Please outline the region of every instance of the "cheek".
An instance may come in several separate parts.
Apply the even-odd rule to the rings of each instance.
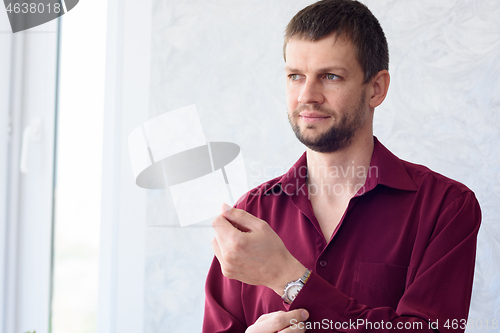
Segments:
[[[294,109],[295,108],[297,103],[297,99],[293,92],[293,91],[288,88],[286,90],[286,101],[289,111]]]
[[[339,110],[349,109],[351,105],[356,104],[358,97],[354,96],[354,94],[350,94],[343,91],[339,89],[333,89],[327,94],[325,94],[326,98],[325,104],[334,109]]]
[[[296,108],[296,105],[290,104],[292,103],[287,103],[287,116],[289,119],[293,117],[293,112]]]
[[[301,92],[301,88],[299,84],[295,83],[296,84],[288,83],[285,87],[286,98],[288,104],[298,103],[299,96]]]

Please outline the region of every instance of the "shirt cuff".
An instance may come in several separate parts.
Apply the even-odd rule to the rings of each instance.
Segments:
[[[317,274],[311,271],[309,278],[304,286],[298,294],[294,301],[289,305],[285,303],[286,310],[292,310],[302,308],[308,310],[310,316],[308,321],[313,322],[320,322],[325,319],[336,321],[341,317],[349,302],[349,297],[341,292]]]

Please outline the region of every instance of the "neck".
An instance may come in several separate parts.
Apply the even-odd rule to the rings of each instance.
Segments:
[[[320,153],[307,149],[307,162],[308,174],[307,183],[310,188],[310,193],[326,194],[351,197],[364,185],[366,178],[373,151],[374,145],[373,134],[362,136],[355,136],[349,146],[339,151],[328,153]],[[322,191],[314,191],[312,187],[316,189]]]

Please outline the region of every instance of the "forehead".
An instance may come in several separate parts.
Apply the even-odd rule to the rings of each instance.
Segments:
[[[351,72],[358,71],[362,72],[361,67],[357,59],[357,53],[354,44],[349,40],[345,38],[333,34],[316,41],[312,41],[304,39],[292,38],[288,41],[286,48],[286,69],[293,69],[313,71],[322,68],[342,67]]]

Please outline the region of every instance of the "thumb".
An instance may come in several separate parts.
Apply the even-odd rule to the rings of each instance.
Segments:
[[[223,203],[221,209],[221,213],[223,213],[232,209],[233,208],[226,203]]]
[[[232,224],[241,231],[247,232],[253,230],[257,223],[264,222],[251,214],[241,209],[233,208],[228,205],[224,203],[221,208],[222,212],[221,215],[225,217]]]

